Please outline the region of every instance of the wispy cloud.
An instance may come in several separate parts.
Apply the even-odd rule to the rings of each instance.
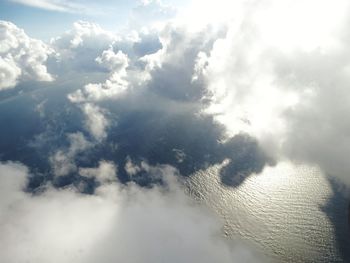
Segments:
[[[94,9],[89,7],[88,5],[84,5],[73,0],[74,1],[60,0],[9,0],[9,1],[25,5],[42,9],[61,12],[72,13],[83,13],[88,14],[97,13]]]

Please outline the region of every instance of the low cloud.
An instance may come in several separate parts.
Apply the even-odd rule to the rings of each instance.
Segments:
[[[167,180],[167,189],[156,187],[145,189],[132,184],[123,185],[111,180],[116,171],[112,163],[102,162],[97,168],[84,168],[79,171],[86,176],[95,176],[101,183],[93,195],[85,195],[73,188],[58,190],[48,186],[40,193],[34,195],[23,192],[28,176],[26,167],[20,164],[8,163],[0,165],[1,208],[0,221],[0,252],[3,260],[7,262],[43,262],[47,263],[62,262],[144,262],[260,262],[261,260],[248,248],[235,242],[230,242],[222,237],[220,222],[210,212],[194,203],[184,194],[173,176],[174,170],[170,167],[163,167],[162,171]]]
[[[77,171],[77,168],[75,162],[75,156],[83,151],[85,151],[93,146],[93,144],[87,140],[83,134],[79,132],[67,135],[69,141],[69,147],[66,149],[62,149],[58,150],[49,158],[52,171],[55,176],[64,176]]]
[[[206,210],[191,201],[182,192],[173,175],[189,176],[214,164],[223,164],[219,174],[222,184],[237,187],[250,175],[260,173],[266,165],[274,165],[275,161],[286,160],[317,165],[325,172],[350,186],[348,154],[350,147],[349,127],[350,101],[349,93],[348,8],[346,1],[323,1],[309,0],[302,2],[273,0],[269,1],[237,1],[238,5],[231,5],[229,1],[222,1],[219,10],[227,9],[234,20],[219,26],[205,26],[196,31],[189,25],[169,24],[133,32],[126,36],[119,36],[103,29],[96,24],[82,21],[74,22],[73,29],[54,39],[47,45],[29,38],[22,30],[8,22],[0,22],[0,89],[8,89],[27,79],[49,81],[53,79],[45,65],[52,51],[57,61],[49,61],[49,71],[66,81],[68,88],[60,90],[66,109],[62,116],[59,105],[54,111],[46,111],[42,117],[54,124],[52,132],[44,133],[42,146],[55,136],[55,144],[39,148],[35,156],[29,151],[21,129],[13,136],[8,128],[3,144],[7,146],[7,138],[18,137],[11,141],[11,151],[3,159],[22,158],[29,167],[10,162],[0,165],[1,212],[0,217],[0,252],[6,262],[147,262],[255,262],[254,254],[237,244],[229,244],[222,238],[221,223]],[[62,188],[56,189],[47,183],[52,178],[33,184],[35,194],[24,192],[28,180],[37,176],[28,172],[31,168],[40,170],[40,176],[56,177],[71,176],[69,180],[52,184]],[[134,10],[134,15],[141,16],[164,7],[166,18],[169,10],[158,1],[146,1]],[[216,3],[203,13],[215,13]],[[46,152],[51,152],[48,164],[38,161],[47,160]],[[7,112],[14,107],[10,104],[3,108]],[[17,116],[12,113],[11,120],[16,124]],[[5,126],[8,121],[5,117],[0,125]],[[68,145],[63,145],[68,134]],[[149,187],[142,188],[130,182]],[[45,109],[52,106],[47,101]]]
[[[263,1],[258,4],[253,2],[241,9],[241,16],[228,26],[226,37],[216,40],[210,53],[198,57],[198,70],[200,74],[195,74],[195,80],[200,80],[206,83],[208,92],[205,96],[210,102],[206,111],[218,121],[226,126],[230,136],[244,132],[256,138],[266,151],[277,159],[288,159],[298,162],[319,165],[325,173],[338,179],[350,186],[350,167],[347,160],[347,153],[350,149],[349,123],[346,117],[350,113],[348,88],[349,84],[348,41],[349,4],[345,1],[315,1],[311,0],[300,3],[287,0],[285,1]],[[309,16],[312,11],[313,21]]]
[[[103,83],[90,83],[86,85],[83,89],[79,89],[73,93],[68,95],[68,97],[71,101],[76,103],[83,102],[91,102],[114,98],[121,94],[127,90],[129,85],[127,80],[125,79],[127,75],[126,69],[128,66],[128,58],[126,54],[119,50],[117,53],[114,52],[112,46],[108,49],[103,51],[101,55],[96,58],[96,62],[106,68],[110,71],[108,79]]]
[[[53,80],[53,76],[47,72],[47,69],[45,64],[49,55],[53,53],[53,49],[39,40],[33,39],[27,36],[24,31],[12,23],[5,21],[0,21],[0,90],[7,89],[15,87],[17,83],[24,80],[51,81]]]
[[[84,177],[91,178],[95,178],[98,183],[104,184],[109,182],[113,182],[117,180],[117,168],[115,164],[111,162],[101,161],[100,160],[98,168],[80,168],[79,170],[79,174]]]
[[[57,62],[52,63],[51,67],[59,74],[68,73],[73,70],[77,72],[89,72],[96,71],[101,68],[98,65],[95,60],[103,51],[107,49],[121,38],[114,33],[113,33],[102,28],[97,24],[85,21],[78,21],[73,24],[73,28],[70,30],[65,32],[61,35],[51,39],[50,44],[56,51]]]
[[[109,120],[105,117],[106,111],[97,106],[93,104],[87,103],[86,103],[81,106],[83,112],[85,116],[85,126],[87,129],[96,140],[99,141],[103,140],[107,135],[106,130],[109,124]]]

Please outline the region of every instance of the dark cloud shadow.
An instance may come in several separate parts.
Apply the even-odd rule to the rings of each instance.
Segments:
[[[235,186],[239,186],[250,174],[255,173],[259,173],[262,171],[266,164],[271,165],[275,165],[275,162],[271,158],[267,156],[259,146],[257,141],[249,135],[245,134],[241,134],[234,137],[224,144],[225,157],[229,158],[229,163],[220,170],[221,181],[226,185],[234,187]]]
[[[333,179],[329,179],[330,185],[333,191],[333,195],[330,197],[325,205],[320,208],[326,214],[333,226],[335,234],[334,236],[337,247],[344,262],[350,262],[350,238],[349,240],[350,232],[350,219],[349,215],[350,211],[350,198],[349,189],[342,189],[343,187],[338,182]]]

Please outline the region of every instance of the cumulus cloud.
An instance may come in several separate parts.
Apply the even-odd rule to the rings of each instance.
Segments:
[[[96,58],[95,61],[102,66],[110,71],[108,79],[103,83],[91,83],[87,84],[81,89],[79,89],[72,93],[68,94],[68,99],[72,102],[78,104],[85,116],[85,127],[97,141],[101,141],[107,137],[107,133],[106,130],[110,124],[110,122],[106,116],[108,111],[95,104],[95,103],[103,100],[116,98],[126,92],[129,87],[129,83],[127,79],[127,73],[126,69],[128,66],[128,56],[121,51],[115,53],[111,45],[108,49],[104,50],[101,55]]]
[[[315,1],[311,0],[298,3],[291,1],[268,1],[257,4],[253,2],[240,10],[241,14],[229,27],[226,37],[217,40],[209,54],[198,55],[197,72],[194,76],[194,80],[201,80],[206,83],[208,91],[207,97],[211,102],[207,110],[211,114],[215,114],[217,120],[226,125],[231,135],[247,132],[259,140],[268,152],[278,158],[288,158],[300,162],[308,162],[319,165],[327,173],[335,176],[348,184],[350,168],[347,161],[346,153],[350,149],[348,132],[350,125],[345,117],[349,112],[348,71],[349,66],[347,60],[349,53],[346,47],[349,41],[347,30],[349,4],[345,1]],[[313,17],[310,21],[310,12]]]
[[[47,165],[54,179],[73,176],[78,189],[72,186],[58,190],[46,183],[35,195],[23,191],[28,182],[28,167],[14,163],[0,164],[0,221],[0,252],[5,262],[160,262],[230,262],[253,261],[248,250],[237,252],[237,244],[229,245],[221,237],[220,224],[214,217],[186,198],[173,175],[191,175],[197,171],[219,163],[225,164],[218,170],[222,184],[237,187],[252,173],[260,173],[266,165],[274,165],[273,158],[318,164],[325,172],[350,185],[348,154],[350,147],[350,124],[346,117],[350,112],[349,82],[348,17],[349,4],[345,1],[307,0],[300,3],[292,0],[230,1],[220,0],[214,3],[197,2],[196,11],[201,10],[201,30],[194,30],[190,24],[172,23],[160,26],[158,18],[166,20],[173,15],[173,10],[158,1],[145,1],[134,9],[133,17],[144,18],[144,24],[135,23],[133,31],[124,37],[105,30],[96,24],[82,21],[74,22],[73,29],[54,39],[47,45],[26,36],[24,32],[9,22],[0,22],[0,89],[9,88],[26,79],[53,80],[45,65],[48,56],[54,52],[58,61],[52,62],[49,68],[60,78],[78,76],[82,85],[70,80],[67,86],[75,87],[75,91],[67,88],[62,96],[82,111],[83,115],[75,114],[76,125],[62,130],[54,145]],[[203,26],[207,15],[221,13],[224,9],[225,26]],[[66,122],[72,112],[69,104],[64,118],[45,110],[45,117],[55,124]],[[21,141],[16,144],[9,156],[18,156],[26,146]],[[142,188],[131,183],[122,186],[117,180],[133,181],[151,188]],[[61,146],[63,136],[68,130],[68,144]],[[78,190],[89,189],[92,195],[84,195]],[[111,116],[118,118],[118,124],[112,123]],[[85,167],[90,161],[98,167]],[[162,181],[165,187],[151,185]],[[85,129],[91,137],[77,131]],[[20,156],[27,161],[38,160]],[[35,108],[41,113],[42,104]],[[145,25],[152,27],[139,29]]]
[[[203,97],[207,92],[205,84],[200,75],[203,74],[201,67],[206,65],[207,53],[209,53],[216,38],[223,34],[223,31],[209,28],[195,33],[187,31],[185,26],[168,25],[160,31],[159,36],[161,47],[157,52],[140,57],[134,56],[129,57],[122,51],[115,52],[112,46],[102,52],[94,61],[110,71],[109,76],[105,83],[89,84],[68,95],[69,100],[81,108],[85,117],[85,127],[98,142],[105,147],[107,143],[117,144],[118,148],[115,153],[120,157],[120,165],[126,169],[121,171],[122,178],[135,181],[145,185],[160,179],[144,176],[147,171],[140,159],[148,160],[153,165],[157,163],[174,165],[181,170],[182,174],[189,175],[199,169],[217,162],[222,162],[225,158],[245,160],[246,166],[241,166],[234,160],[222,174],[223,182],[234,187],[244,181],[253,171],[258,172],[267,164],[271,164],[268,158],[253,139],[243,134],[225,142],[219,142],[223,139],[221,126],[213,122],[211,117],[202,116],[201,110],[206,103]],[[118,124],[113,123],[109,120],[110,116],[117,116]],[[240,172],[240,179],[236,183],[231,182],[232,177],[237,176]],[[100,155],[109,156],[109,150],[105,149]],[[127,158],[130,154],[135,160],[135,164]],[[117,134],[127,134],[126,138],[117,136]],[[137,112],[143,112],[143,117],[138,117]],[[107,136],[107,128],[113,134]],[[113,103],[112,99],[118,99],[118,103]],[[196,141],[190,144],[185,141]],[[157,149],[159,144],[163,145]],[[135,66],[139,62],[139,67]]]
[[[160,31],[159,36],[162,46],[156,53],[145,56],[139,59],[146,63],[145,72],[147,81],[146,84],[150,91],[155,93],[159,96],[166,97],[172,100],[179,101],[195,101],[200,103],[201,99],[206,92],[205,87],[201,81],[193,82],[193,76],[197,68],[195,68],[197,56],[199,52],[209,52],[215,39],[220,36],[221,30],[212,29],[209,27],[196,32],[192,32],[188,31],[187,27],[183,25],[177,25],[169,24]]]
[[[17,80],[18,78],[21,74],[21,70],[16,64],[12,58],[13,57],[9,56],[4,58],[0,57],[0,67],[1,77],[0,81],[1,85],[0,88],[3,89],[13,87],[17,84]]]
[[[68,94],[68,99],[72,102],[78,104],[82,110],[85,116],[85,125],[93,137],[98,141],[103,140],[107,135],[106,130],[109,125],[109,121],[106,116],[107,111],[103,109],[94,103],[103,100],[116,98],[124,93],[129,87],[129,83],[127,80],[127,73],[126,69],[128,66],[128,56],[121,51],[115,53],[111,45],[108,49],[104,50],[101,55],[94,59],[97,63],[110,71],[108,79],[103,83],[91,83],[87,84],[81,89],[79,89],[72,93]]]
[[[117,53],[114,52],[112,46],[108,49],[103,51],[101,55],[96,58],[96,62],[109,70],[110,72],[109,78],[103,83],[90,83],[85,85],[83,89],[79,89],[73,93],[68,95],[68,97],[71,101],[76,103],[83,102],[90,102],[99,101],[104,99],[108,99],[116,97],[124,92],[128,89],[129,84],[126,79],[127,73],[126,69],[128,66],[128,58],[126,54],[119,50]]]
[[[102,48],[108,47],[110,44],[119,39],[116,35],[111,32],[107,31],[103,29],[97,24],[85,21],[78,21],[73,24],[73,29],[64,33],[63,35],[52,39],[51,44],[57,48],[63,50],[61,51],[66,51],[70,49],[76,49],[79,47],[85,47],[87,48],[92,47],[93,49]]]
[[[93,195],[83,195],[73,188],[58,190],[48,186],[40,193],[34,195],[22,191],[28,176],[26,168],[19,164],[8,163],[0,165],[1,208],[0,221],[0,230],[2,234],[0,238],[0,252],[4,261],[9,262],[43,262],[47,263],[62,262],[165,262],[256,262],[261,261],[250,249],[235,242],[230,243],[221,236],[220,223],[210,212],[197,205],[185,195],[172,175],[173,169],[169,167],[163,169],[164,176],[168,178],[168,188],[154,187],[150,189],[144,189],[132,184],[128,185],[122,185],[115,181],[105,180],[115,171],[112,164],[101,162],[98,168],[81,169],[82,173],[104,179]]]
[[[52,65],[54,70],[61,74],[65,72],[69,72],[72,70],[79,72],[84,71],[95,71],[99,68],[95,60],[102,52],[110,47],[114,43],[121,39],[115,33],[105,30],[95,23],[84,21],[78,21],[73,24],[73,28],[59,36],[51,39],[49,44],[55,49],[58,62]]]
[[[348,154],[350,149],[349,122],[345,116],[350,115],[348,31],[348,5],[347,1],[309,0],[298,3],[290,0],[278,1],[220,1],[204,12],[216,13],[216,6],[227,11],[235,18],[219,29],[209,26],[194,32],[186,25],[169,24],[149,35],[145,29],[123,38],[104,30],[96,24],[80,21],[75,23],[72,30],[52,40],[50,44],[59,59],[57,72],[101,72],[107,76],[79,87],[74,93],[69,90],[68,99],[82,110],[84,117],[83,126],[94,139],[90,141],[81,133],[69,134],[69,146],[60,148],[50,157],[51,170],[55,176],[72,174],[95,182],[97,186],[93,195],[83,195],[73,188],[56,190],[47,185],[43,193],[33,196],[20,190],[26,185],[27,167],[12,163],[0,165],[0,174],[11,174],[3,179],[4,192],[9,198],[3,198],[7,217],[0,215],[2,233],[0,250],[8,262],[22,262],[25,255],[34,262],[105,262],[116,261],[139,262],[175,261],[196,262],[233,262],[243,260],[220,237],[220,224],[200,208],[189,201],[172,179],[164,180],[169,190],[158,187],[146,190],[132,184],[121,186],[116,177],[146,185],[163,180],[164,174],[179,174],[165,163],[175,165],[185,176],[216,163],[225,163],[220,172],[221,182],[234,187],[242,183],[251,173],[260,173],[266,165],[274,165],[270,157],[317,164],[327,173],[350,185]],[[28,69],[18,56],[19,47],[28,41],[33,41],[44,49],[51,50],[44,45],[26,38],[25,34],[10,23],[2,23],[0,54],[0,89],[13,86],[28,75],[43,80],[49,76],[44,65],[49,51]],[[101,147],[94,154],[86,155],[98,167],[80,167],[75,158],[97,144]],[[135,11],[139,16],[161,4],[157,1],[146,1]],[[114,126],[109,117],[118,114],[118,125]],[[227,128],[227,134],[223,133],[222,124]],[[118,103],[106,101],[118,98]],[[40,226],[43,235],[36,234]],[[45,251],[55,251],[49,255]]]
[[[107,136],[106,130],[109,124],[109,121],[105,116],[106,111],[96,105],[88,103],[84,103],[81,107],[86,119],[85,120],[85,125],[88,130],[91,134],[97,141],[101,141],[103,139]]]
[[[20,81],[31,79],[42,81],[52,81],[53,77],[48,72],[45,64],[48,56],[54,52],[50,47],[39,40],[33,39],[26,35],[24,31],[12,23],[5,21],[0,21],[0,90],[5,89],[12,88]]]
[[[129,176],[133,176],[140,172],[141,171],[141,167],[140,167],[131,160],[130,156],[127,156],[126,161],[124,168],[127,173]]]
[[[76,155],[83,151],[84,151],[92,147],[94,145],[90,142],[89,142],[81,132],[73,133],[67,135],[69,142],[69,147],[66,149],[62,149],[58,150],[49,158],[50,160],[51,167],[55,176],[62,176],[70,174],[68,173],[76,172],[77,168],[74,160]]]
[[[100,183],[106,183],[116,181],[117,177],[116,176],[117,168],[114,163],[105,161],[100,161],[98,167],[96,168],[80,168],[78,173],[82,176],[89,178],[94,178]]]

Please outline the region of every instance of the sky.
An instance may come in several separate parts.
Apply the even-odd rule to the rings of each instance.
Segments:
[[[228,189],[238,189],[249,178],[284,163],[294,166],[302,165],[319,170],[321,175],[347,193],[350,185],[350,165],[348,159],[350,148],[350,100],[349,3],[345,0],[272,0],[162,1],[158,0],[126,1],[5,0],[0,2],[0,230],[0,256],[7,262],[165,262],[265,262],[264,253],[254,246],[239,239],[227,239],[222,233],[223,219],[185,194],[183,180],[212,167],[220,167],[217,175],[221,184]]]
[[[75,21],[81,20],[85,20],[97,23],[106,29],[113,31],[121,30],[128,25],[130,15],[132,15],[133,9],[142,4],[142,1],[134,0],[130,1],[124,0],[117,0],[113,1],[109,0],[94,1],[86,0],[78,0],[70,1],[60,0],[56,1],[44,0],[35,0],[31,1],[21,0],[5,0],[0,2],[0,18],[3,20],[8,20],[13,22],[22,28],[33,37],[48,41],[51,38],[58,35],[63,32],[68,30]],[[184,6],[187,1],[175,1],[169,0],[162,3],[165,5],[171,5],[175,8]]]

